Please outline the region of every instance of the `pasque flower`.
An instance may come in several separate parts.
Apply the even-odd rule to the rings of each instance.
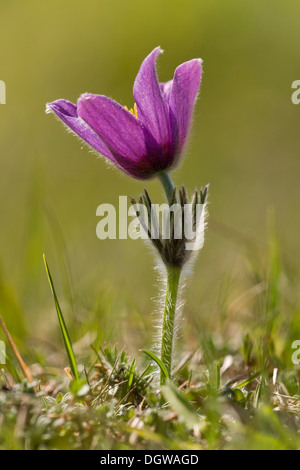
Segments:
[[[68,100],[62,99],[47,104],[47,112],[54,112],[68,128],[89,144],[93,148],[130,176],[140,179],[147,179],[164,170],[173,168],[180,158],[189,132],[195,102],[201,79],[201,59],[194,59],[179,65],[175,71],[173,80],[163,83],[158,82],[156,70],[156,58],[162,51],[158,46],[144,60],[134,82],[133,93],[135,103],[133,111],[106,96],[87,93],[81,95],[76,105]]]
[[[186,237],[177,238],[175,226],[181,220],[181,226],[185,226],[186,219],[185,210],[188,201],[184,186],[179,192],[179,204],[177,204],[176,189],[168,173],[179,161],[189,133],[194,107],[201,80],[201,59],[194,59],[177,66],[173,79],[162,84],[158,80],[156,70],[156,59],[162,51],[158,46],[144,60],[136,77],[133,88],[134,108],[130,109],[105,96],[87,93],[81,95],[76,104],[64,99],[58,100],[47,104],[47,112],[54,112],[65,125],[91,147],[104,156],[120,169],[129,175],[138,179],[148,179],[157,174],[164,188],[169,205],[170,225],[170,238],[166,240],[159,227],[158,220],[152,217],[152,203],[147,191],[139,202],[147,207],[146,219],[141,219],[139,211],[136,213],[147,230],[145,221],[150,219],[148,234],[163,262],[166,276],[166,293],[161,332],[160,362],[165,366],[161,370],[161,386],[171,376],[172,366],[172,357],[177,301],[183,269],[193,257],[186,247]],[[204,222],[207,191],[207,187],[202,191],[194,193],[190,217],[194,234],[193,239],[197,250],[201,248],[203,242]],[[159,229],[157,238],[151,239],[152,222]],[[199,204],[203,206],[203,215],[198,221],[197,210]],[[174,203],[179,207],[176,213],[179,217],[172,216]]]

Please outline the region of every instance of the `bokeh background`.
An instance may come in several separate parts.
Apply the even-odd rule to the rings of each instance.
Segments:
[[[63,97],[75,102],[82,91],[105,94],[128,106],[133,104],[132,85],[142,59],[159,44],[166,52],[159,58],[159,76],[162,82],[170,79],[176,66],[182,62],[195,57],[203,58],[204,73],[190,141],[183,164],[172,176],[177,185],[184,183],[189,192],[210,182],[209,210],[210,214],[205,246],[195,266],[195,273],[186,292],[184,335],[186,348],[192,347],[196,339],[195,331],[209,330],[212,334],[222,322],[223,302],[234,302],[247,286],[248,266],[243,241],[249,238],[255,242],[263,256],[266,250],[268,212],[275,212],[282,252],[296,273],[299,259],[299,187],[300,108],[291,103],[291,83],[300,78],[299,47],[300,3],[296,0],[271,0],[244,2],[236,0],[137,1],[103,0],[25,1],[11,0],[0,4],[0,77],[7,85],[7,105],[0,105],[0,189],[1,211],[0,249],[0,310],[10,329],[23,348],[27,347],[30,354],[62,347],[54,308],[42,261],[42,253],[46,253],[60,300],[74,340],[116,343],[136,354],[140,347],[150,347],[153,333],[152,321],[158,287],[151,254],[140,240],[97,240],[96,235],[96,207],[103,202],[117,204],[119,195],[137,196],[146,186],[154,201],[163,201],[163,194],[158,181],[138,182],[108,167],[104,160],[90,153],[51,116],[45,114],[45,103]],[[239,315],[239,310],[232,308],[232,316]],[[240,337],[237,329],[230,338]]]

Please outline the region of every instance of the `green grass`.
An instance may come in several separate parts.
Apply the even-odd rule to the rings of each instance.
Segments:
[[[43,258],[48,280],[54,300],[58,318],[58,320],[61,330],[65,347],[69,362],[71,371],[76,382],[79,378],[79,376],[76,361],[72,345],[70,338],[60,306],[57,297],[53,282],[49,268],[47,262],[45,255],[43,255]]]
[[[172,382],[168,381],[159,394],[157,357],[148,352],[136,351],[136,358],[129,357],[129,353],[114,346],[86,342],[82,347],[74,346],[79,379],[69,380],[59,364],[68,362],[68,348],[57,351],[56,359],[48,362],[41,346],[35,352],[35,361],[31,366],[32,373],[39,385],[39,393],[35,394],[33,386],[24,379],[16,361],[8,349],[9,362],[2,370],[0,398],[0,449],[300,449],[299,423],[300,413],[300,375],[298,366],[293,365],[291,345],[299,333],[299,310],[294,301],[298,294],[290,291],[296,279],[290,279],[294,272],[282,260],[274,227],[270,231],[269,248],[262,257],[253,245],[246,245],[249,280],[252,284],[243,292],[235,292],[235,299],[229,304],[226,293],[220,304],[220,324],[210,331],[203,331],[198,338],[198,345],[190,349],[185,327],[177,348],[181,349],[176,362]],[[239,308],[237,314],[232,315],[233,304]]]

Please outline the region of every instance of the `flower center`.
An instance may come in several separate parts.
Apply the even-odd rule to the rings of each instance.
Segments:
[[[127,110],[137,118],[138,118],[137,113],[137,108],[136,103],[134,103],[134,107],[130,109],[129,110],[127,106],[125,106],[123,107]]]

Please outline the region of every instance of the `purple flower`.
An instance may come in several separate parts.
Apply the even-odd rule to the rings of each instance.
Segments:
[[[179,65],[175,71],[173,80],[163,83],[158,82],[155,65],[157,56],[162,52],[158,46],[144,60],[134,82],[133,93],[135,101],[134,110],[130,110],[106,96],[87,93],[81,95],[76,105],[66,100],[62,99],[47,104],[47,112],[54,112],[63,122],[70,129],[92,147],[111,161],[119,168],[131,176],[140,179],[146,179],[151,177],[156,173],[174,167],[181,154],[189,132],[193,110],[201,79],[201,59],[194,59]]]

